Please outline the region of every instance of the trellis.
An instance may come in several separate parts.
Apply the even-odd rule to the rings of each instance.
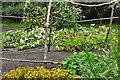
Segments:
[[[44,45],[45,51],[44,56],[44,60],[39,61],[35,60],[27,60],[15,59],[3,58],[1,57],[0,59],[10,61],[14,61],[25,62],[40,63],[45,63],[47,66],[47,63],[59,64],[59,62],[49,61],[47,61],[47,59],[48,47],[50,47],[50,45],[47,45],[49,40],[50,40],[49,36],[48,35],[48,29],[49,23],[50,13],[52,0],[49,1],[48,11],[46,23],[44,26],[45,26],[45,32],[46,30],[45,37],[46,35],[45,43],[45,47]],[[114,8],[116,5],[117,4],[120,2],[117,0],[113,0],[107,3],[104,3],[96,5],[90,5],[78,3],[76,3],[71,0],[65,0],[63,1],[69,2],[75,5],[83,6],[88,7],[96,7],[97,6],[98,7],[106,5],[108,5],[112,4],[111,17],[107,18],[93,19],[89,20],[75,21],[69,21],[67,20],[65,21],[72,22],[83,22],[94,21],[103,19],[104,20],[110,19],[109,28],[106,36],[105,43],[107,41],[109,33],[110,33],[110,30],[112,25],[113,19],[120,18],[118,17],[113,17],[114,12]],[[1,17],[5,17],[20,18],[27,18],[25,17],[8,16],[0,16]],[[66,19],[64,19],[57,17],[58,18],[64,20]],[[40,17],[39,15],[38,17]],[[32,18],[34,18],[33,16]],[[106,52],[105,50],[104,52]]]

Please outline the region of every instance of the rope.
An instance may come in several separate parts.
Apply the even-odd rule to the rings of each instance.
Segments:
[[[98,7],[111,4],[114,3],[116,4],[120,1],[116,0],[113,0],[107,3],[103,3],[95,5],[89,5],[80,3],[76,3],[71,0],[66,0],[64,1],[69,2],[73,4],[82,6],[89,7]]]
[[[0,58],[0,60],[12,61],[25,62],[38,63],[48,63],[59,64],[61,62],[57,62],[44,60],[38,61],[40,60],[28,60],[18,59],[14,59],[4,58]]]

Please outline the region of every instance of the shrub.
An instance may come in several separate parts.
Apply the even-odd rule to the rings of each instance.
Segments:
[[[53,3],[52,6],[52,16],[51,16],[53,19],[55,26],[56,24],[57,31],[58,29],[67,28],[71,28],[80,26],[78,23],[74,22],[66,22],[69,21],[76,21],[81,20],[82,16],[81,13],[82,9],[81,11],[80,6],[79,8],[70,3],[66,2],[56,2],[58,3]]]
[[[25,4],[21,3],[15,5],[15,3],[12,3],[12,5],[7,5],[7,7],[3,8],[2,13],[3,15],[12,16],[23,16],[24,9],[24,5]]]
[[[37,66],[36,68],[30,67],[20,67],[14,70],[8,71],[10,72],[5,72],[4,77],[4,79],[10,78],[8,79],[15,78],[18,80],[22,80],[21,79],[23,80],[26,79],[33,79],[38,80],[36,79],[45,80],[73,80],[74,77],[78,75],[73,74],[75,75],[73,75],[68,73],[68,71],[58,68],[46,69],[45,67],[41,66],[42,67]]]
[[[25,4],[23,5],[25,5],[24,10],[24,17],[25,17],[27,18],[23,19],[23,21],[26,25],[25,24],[26,30],[27,31],[31,31],[33,28],[38,27],[44,27],[44,25],[46,21],[47,8],[45,7],[35,6],[27,0],[26,0]]]

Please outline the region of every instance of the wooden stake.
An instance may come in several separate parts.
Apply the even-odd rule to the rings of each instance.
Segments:
[[[115,5],[112,6],[111,17],[109,25],[109,28],[106,36],[105,43],[107,41],[110,31],[110,30],[112,26],[113,19],[114,11],[114,7]]]
[[[49,22],[50,14],[51,4],[52,0],[50,0],[48,8],[47,21],[45,25],[44,24],[45,28],[45,35],[46,39],[45,40],[45,47],[44,60],[47,60],[47,56],[48,48],[48,41],[50,40],[48,34],[48,30]]]
[[[103,22],[102,24],[102,20],[100,16],[100,26],[102,26]]]

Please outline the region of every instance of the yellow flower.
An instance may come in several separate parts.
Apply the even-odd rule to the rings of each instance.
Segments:
[[[57,79],[66,77],[67,78],[72,78],[77,75],[72,75],[70,74],[65,70],[58,68],[46,69],[45,67],[41,66],[42,67],[37,66],[36,68],[30,67],[25,67],[27,68],[23,67],[20,67],[14,70],[12,70],[9,72],[4,73],[6,78],[21,78],[19,77],[24,76],[24,78],[33,78],[37,79],[40,78],[42,80],[43,79],[44,80],[46,78],[52,80],[54,80],[51,78]]]

